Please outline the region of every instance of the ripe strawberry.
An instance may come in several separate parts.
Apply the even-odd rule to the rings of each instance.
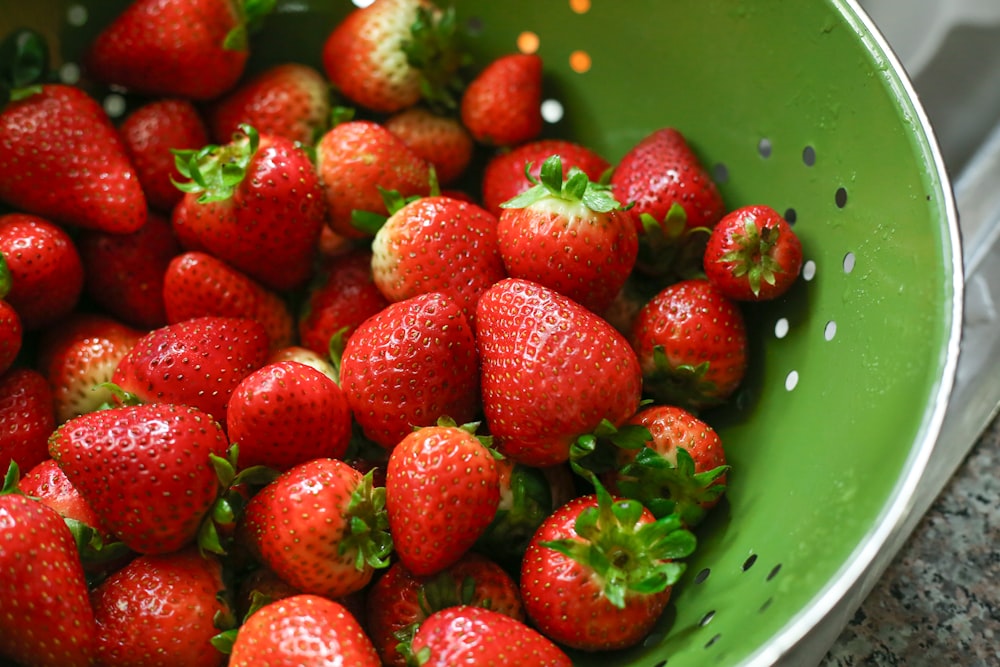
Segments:
[[[0,469],[6,469],[12,460],[25,470],[29,470],[48,457],[47,440],[56,426],[53,408],[52,392],[44,376],[32,368],[15,367],[0,376]]]
[[[756,301],[773,299],[785,293],[797,279],[802,265],[802,249],[800,239],[779,213],[769,206],[755,205],[740,208],[725,215],[714,228],[708,240],[703,261],[706,276],[716,289],[729,298],[744,301]]]
[[[44,84],[38,92],[11,102],[0,110],[0,199],[16,209],[50,219],[54,222],[118,233],[132,233],[144,224],[147,214],[147,204],[135,171],[127,155],[121,138],[102,107],[81,89],[63,84]]]
[[[15,362],[23,344],[23,328],[20,318],[14,308],[5,300],[0,297],[0,375],[6,372]]]
[[[540,178],[542,164],[551,156],[557,155],[561,158],[563,169],[567,172],[574,167],[584,172],[592,182],[599,182],[611,166],[607,160],[591,149],[577,143],[561,139],[539,139],[518,146],[509,151],[499,153],[490,159],[486,165],[482,179],[482,196],[484,208],[498,216],[503,212],[500,205],[532,187],[534,183],[526,177],[526,172],[536,179]]]
[[[17,313],[25,330],[34,331],[46,326],[69,313],[76,305],[83,290],[84,270],[80,255],[70,235],[59,226],[48,220],[34,215],[18,213],[0,214],[0,254],[4,257],[10,276],[10,289],[5,298]]]
[[[212,138],[218,143],[226,143],[242,124],[250,125],[262,134],[278,135],[311,146],[326,128],[330,114],[329,84],[317,70],[304,64],[288,62],[272,66],[258,73],[212,104],[207,113]]]
[[[303,594],[282,599],[266,605],[250,616],[239,630],[229,660],[230,667],[253,667],[264,664],[274,667],[299,667],[303,665],[338,664],[356,667],[381,667],[377,653],[357,621],[345,607],[338,602],[314,595]]]
[[[433,166],[439,183],[445,186],[454,182],[465,172],[473,156],[475,144],[470,134],[456,117],[448,115],[438,114],[424,107],[410,107],[391,116],[385,122],[385,127],[399,138],[419,157]]]
[[[169,220],[160,214],[151,212],[143,228],[128,234],[115,234],[87,229],[77,237],[79,251],[85,272],[84,293],[103,310],[125,323],[144,329],[160,327],[167,324],[163,293],[163,280],[166,269],[172,258],[182,251],[174,234]]]
[[[47,458],[29,470],[21,479],[18,487],[22,493],[36,498],[56,511],[63,517],[91,527],[99,531],[103,539],[110,540],[114,537],[103,526],[99,516],[68,479],[54,459]]]
[[[264,566],[258,566],[240,579],[235,605],[237,617],[244,619],[253,611],[268,603],[302,593],[299,590],[287,583],[271,570]]]
[[[3,574],[7,589],[0,599],[0,658],[8,658],[22,665],[34,667],[86,667],[95,663],[96,626],[88,595],[84,573],[72,534],[59,514],[43,503],[17,492],[17,467],[9,471],[0,492],[0,515],[4,529],[0,535],[0,570]]]
[[[657,401],[692,409],[709,407],[725,401],[741,383],[748,363],[748,345],[745,321],[737,305],[713,288],[706,279],[693,279],[672,284],[661,291],[641,309],[636,318],[629,338],[641,364],[645,392]]]
[[[246,541],[264,564],[292,586],[303,592],[335,598],[360,590],[368,584],[377,568],[386,568],[393,544],[387,530],[384,503],[384,489],[372,487],[370,476],[365,476],[338,459],[319,458],[294,466],[254,495],[246,507],[242,529]]]
[[[128,114],[118,128],[123,140],[125,149],[133,165],[149,206],[160,212],[170,212],[182,196],[182,192],[175,187],[172,181],[180,180],[180,175],[176,168],[172,149],[199,149],[209,141],[207,128],[199,112],[188,99],[169,98],[146,102]]]
[[[264,327],[272,351],[288,345],[293,341],[295,324],[289,307],[281,296],[216,257],[203,252],[191,251],[174,257],[165,271],[163,281],[163,295],[167,322],[173,323],[204,316],[217,316],[253,319]]]
[[[178,168],[190,180],[181,185],[186,194],[173,211],[172,222],[176,233],[188,250],[205,250],[273,290],[286,290],[301,286],[310,275],[319,235],[325,221],[324,194],[316,170],[305,151],[288,139],[274,135],[261,135],[252,127],[243,125],[242,132],[224,146],[210,145],[197,152],[182,151],[177,154]]]
[[[617,426],[636,413],[642,388],[639,362],[625,338],[599,317],[568,298],[538,284],[510,277],[494,285],[480,297],[477,312],[477,346],[481,361],[482,402],[486,420],[500,452],[523,464],[545,466],[568,461],[573,444],[580,437],[594,432],[605,420]]]
[[[695,547],[695,536],[682,527],[676,514],[657,519],[636,500],[614,499],[597,483],[595,493],[579,497],[562,506],[541,525],[529,545],[522,564],[520,580],[523,600],[528,617],[540,633],[563,645],[589,651],[619,649],[635,645],[645,637],[660,616],[669,599],[672,587],[684,570],[684,564],[675,561],[691,554]]]
[[[541,114],[543,61],[537,54],[522,54],[518,53],[501,56],[494,60],[468,84],[462,97],[460,110],[461,120],[476,141],[490,146],[514,146],[536,139],[541,132],[543,120]]]
[[[402,197],[423,196],[430,194],[430,173],[428,164],[395,135],[383,126],[372,121],[354,120],[338,124],[324,134],[317,145],[317,170],[325,189],[329,226],[335,232],[347,238],[363,238],[373,236],[352,226],[353,211],[371,212],[382,215],[388,214],[381,191],[397,191]]]
[[[256,465],[264,465],[282,471],[312,459],[324,457],[341,459],[346,454],[351,434],[351,414],[346,399],[337,383],[316,369],[294,361],[269,363],[245,377],[235,389],[229,401],[227,412],[227,432],[232,442],[239,445],[239,465],[244,468]]]
[[[422,667],[449,667],[460,664],[470,667],[503,667],[528,664],[539,667],[569,667],[574,663],[554,642],[524,623],[489,609],[473,606],[459,606],[446,608],[431,615],[416,630],[411,647],[411,653]]]
[[[474,419],[479,407],[479,373],[475,339],[464,315],[452,299],[440,293],[429,293],[393,304],[361,324],[347,340],[341,364],[341,382],[356,421],[367,438],[390,450],[416,427],[434,425],[441,416],[448,416],[458,423],[467,423]]]
[[[189,547],[169,553],[139,556],[111,575],[93,590],[92,599],[98,630],[97,653],[100,664],[109,666],[126,665],[213,667],[225,664],[225,656],[212,645],[211,640],[219,631],[215,624],[216,617],[223,618],[229,611],[220,596],[224,589],[221,563],[213,556],[200,554],[196,547]]]
[[[264,364],[268,351],[268,339],[262,326],[254,320],[211,316],[206,316],[168,325],[145,334],[117,366],[112,380],[126,392],[134,394],[140,401],[185,404],[199,408],[222,424],[226,424],[226,405],[233,390],[244,377]]]
[[[474,326],[475,306],[481,293],[506,275],[497,239],[497,219],[479,206],[446,196],[431,196],[413,200],[394,211],[377,232],[372,243],[372,272],[375,285],[389,301],[396,302],[430,292],[440,292],[448,295],[461,307],[470,324]]]
[[[108,409],[89,413],[72,419],[59,427],[49,440],[49,453],[107,528],[132,550],[151,554],[166,553],[180,549],[194,540],[202,522],[217,496],[219,483],[209,455],[225,456],[228,443],[222,428],[206,413],[196,408],[164,403],[157,403]]]
[[[638,237],[632,220],[606,188],[594,183],[580,170],[572,169],[564,176],[560,157],[556,155],[546,159],[541,168],[541,175],[532,188],[504,203],[497,227],[497,237],[503,262],[510,276],[533,281],[567,296],[594,312],[601,313],[609,307],[633,269],[638,250]]]

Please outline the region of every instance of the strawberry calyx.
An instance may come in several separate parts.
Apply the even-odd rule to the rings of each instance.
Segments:
[[[376,186],[386,209],[386,214],[356,209],[351,211],[351,223],[353,227],[371,236],[375,235],[388,220],[392,216],[408,204],[425,197],[424,195],[416,194],[404,197],[398,190],[381,188],[381,186]],[[429,191],[427,196],[439,196],[441,192],[435,168],[431,165],[429,169]]]
[[[353,549],[356,554],[355,565],[358,570],[362,570],[367,565],[376,569],[382,569],[389,565],[393,547],[385,504],[385,487],[373,485],[374,470],[369,470],[353,492],[347,510],[349,521],[349,532],[339,544],[339,550],[341,554]]]
[[[476,542],[476,550],[487,554],[500,565],[512,572],[519,568],[521,558],[537,528],[554,509],[551,488],[543,472],[538,468],[515,463],[510,475],[511,504],[509,508],[498,509],[493,520]]]
[[[226,34],[222,45],[225,50],[238,51],[246,51],[248,47],[249,37],[260,29],[265,18],[274,11],[277,5],[277,0],[243,0],[234,3],[239,17],[237,24]]]
[[[412,650],[412,642],[415,632],[419,627],[422,619],[426,619],[436,612],[450,607],[474,605],[490,609],[490,601],[486,599],[476,604],[475,597],[476,580],[470,576],[458,581],[449,571],[443,571],[422,584],[417,594],[417,601],[422,618],[394,632],[393,637],[399,641],[395,648],[408,664],[420,664]]]
[[[637,424],[625,424],[618,427],[605,417],[592,432],[578,436],[570,445],[570,467],[578,474],[589,480],[592,474],[606,472],[615,468],[617,448],[633,450],[641,449],[652,437],[648,429],[644,426]]]
[[[639,235],[639,246],[636,264],[636,268],[648,277],[669,277],[673,280],[693,278],[702,274],[701,265],[704,247],[711,232],[709,228],[703,226],[688,228],[686,211],[681,204],[674,202],[661,222],[648,213],[640,213],[638,218],[642,231]]]
[[[51,72],[49,66],[49,50],[45,38],[36,31],[28,29],[18,29],[7,35],[0,44],[0,110],[9,102],[25,99],[41,91],[41,84],[50,79]]]
[[[615,210],[621,210],[622,206],[615,198],[609,185],[593,182],[583,171],[576,167],[571,167],[564,180],[562,160],[559,155],[551,155],[543,161],[538,178],[531,174],[532,162],[525,164],[525,177],[532,183],[532,187],[501,204],[501,208],[526,208],[543,200],[554,200],[582,205],[591,211],[598,213],[605,213]]]
[[[676,465],[652,448],[644,447],[632,461],[622,467],[617,485],[622,495],[638,500],[658,518],[675,513],[679,515],[686,526],[693,527],[700,523],[706,513],[705,506],[719,498],[725,492],[726,486],[718,480],[730,469],[730,465],[721,465],[703,472],[696,472],[693,458],[685,448],[678,446]]]
[[[11,460],[0,487],[0,495],[17,494],[25,495],[19,488],[20,470],[15,460]]]
[[[461,46],[464,35],[453,6],[441,12],[435,8],[422,6],[417,9],[415,20],[411,25],[409,38],[401,44],[401,48],[407,59],[408,64],[419,72],[421,96],[431,109],[439,113],[456,110],[458,100],[465,83],[459,72],[464,67],[471,63],[471,55]]]
[[[0,299],[4,299],[9,293],[12,286],[12,278],[10,270],[3,253],[0,251]]]
[[[238,132],[234,133],[232,141],[224,146],[209,144],[199,149],[172,149],[175,159],[176,170],[188,181],[179,182],[171,178],[175,187],[186,193],[201,193],[197,201],[201,204],[229,199],[245,178],[250,163],[259,148],[259,134],[256,129],[247,124],[240,124]]]
[[[661,401],[693,411],[715,406],[722,402],[717,393],[717,385],[712,381],[705,378],[711,364],[707,360],[697,365],[683,364],[673,366],[667,357],[663,345],[654,345],[653,350],[654,371],[647,374],[644,378],[644,385],[649,393],[658,397]]]
[[[596,479],[592,478],[598,503],[596,507],[589,507],[581,511],[574,524],[575,537],[540,542],[541,546],[555,550],[578,563],[595,574],[604,594],[616,608],[625,608],[628,596],[657,594],[678,582],[686,566],[675,559],[686,558],[696,549],[695,535],[685,528],[679,514],[670,514],[648,523],[638,524],[645,508],[639,501],[628,498],[614,499]]]
[[[243,515],[249,499],[255,491],[274,481],[280,474],[276,469],[261,465],[238,469],[239,443],[233,443],[227,450],[225,457],[209,453],[209,459],[219,483],[220,493],[200,525],[197,537],[197,544],[202,555],[209,553],[226,555],[232,542],[236,524]]]
[[[732,264],[731,273],[734,278],[741,278],[745,277],[754,296],[759,295],[762,282],[771,285],[775,285],[775,274],[784,272],[784,269],[773,256],[772,251],[779,239],[780,231],[777,227],[768,226],[758,227],[752,214],[744,220],[743,232],[736,232],[731,237],[734,247],[715,261]]]

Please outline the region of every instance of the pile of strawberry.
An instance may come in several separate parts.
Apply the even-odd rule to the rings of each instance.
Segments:
[[[727,210],[713,181],[678,130],[654,131],[615,164],[577,142],[542,137],[542,60],[535,54],[507,54],[487,64],[468,62],[456,14],[423,0],[377,0],[332,27],[321,54],[322,70],[287,62],[250,75],[246,56],[267,29],[267,0],[136,0],[89,45],[78,86],[49,79],[47,46],[30,30],[7,36],[0,69],[0,380],[0,467],[8,470],[0,496],[0,655],[23,665],[350,665],[571,664],[566,650],[605,651],[636,645],[657,622],[697,542],[693,531],[724,494],[728,467],[720,438],[699,414],[730,399],[750,364],[742,304],[781,296],[799,275],[801,244],[781,216],[765,205]],[[123,88],[136,104],[113,124],[90,85]]]

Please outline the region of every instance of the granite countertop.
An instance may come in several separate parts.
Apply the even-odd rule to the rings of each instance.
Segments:
[[[929,666],[983,667],[1000,665],[1000,473],[1000,418],[994,419],[926,514],[821,663],[819,667],[894,666],[916,667]]]

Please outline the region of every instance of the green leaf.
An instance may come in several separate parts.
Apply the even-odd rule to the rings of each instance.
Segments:
[[[13,459],[10,462],[4,478],[2,487],[0,487],[0,495],[11,493],[20,493],[18,486],[20,475],[20,471],[17,464]]]
[[[557,155],[552,155],[543,162],[540,171],[540,183],[545,186],[550,193],[559,193],[563,191],[563,171],[561,158]]]
[[[45,38],[39,33],[30,29],[18,29],[7,35],[0,45],[0,84],[9,89],[12,99],[19,99],[17,91],[27,88],[37,88],[41,82],[47,79],[50,72],[49,59],[49,48]]]

